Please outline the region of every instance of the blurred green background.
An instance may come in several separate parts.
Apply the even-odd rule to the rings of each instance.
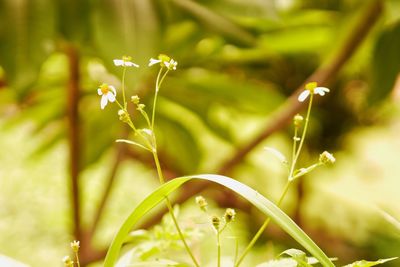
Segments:
[[[358,260],[399,256],[400,246],[400,160],[400,1],[330,0],[77,0],[0,0],[0,253],[32,266],[62,266],[61,258],[69,252],[69,242],[77,237],[82,243],[81,259],[86,264],[100,261],[115,232],[132,209],[159,184],[149,153],[135,148],[116,144],[115,139],[129,136],[127,129],[118,119],[116,104],[101,110],[96,89],[103,81],[120,87],[121,69],[113,66],[112,60],[129,54],[142,68],[127,71],[127,95],[138,94],[150,110],[157,68],[147,68],[148,59],[164,52],[178,61],[178,68],[166,78],[158,103],[156,127],[162,165],[168,177],[197,173],[223,173],[247,183],[275,202],[285,183],[287,172],[274,157],[263,150],[264,146],[275,147],[289,156],[293,131],[290,114],[302,108],[295,102],[296,90],[307,81],[314,80],[331,89],[331,93],[318,100],[313,110],[310,127],[300,164],[305,166],[314,162],[322,151],[328,150],[336,156],[337,164],[314,172],[297,183],[290,191],[283,208],[315,241],[330,256],[339,258],[338,265]],[[246,203],[218,187],[202,192],[216,208],[233,207],[239,211],[236,231],[243,246],[263,221],[263,217]],[[293,240],[275,226],[271,226],[248,259],[247,267],[273,258],[287,247],[297,247]],[[192,198],[181,204],[187,214],[198,214]],[[140,125],[145,123],[134,113],[135,123]],[[390,266],[400,266],[395,260]]]

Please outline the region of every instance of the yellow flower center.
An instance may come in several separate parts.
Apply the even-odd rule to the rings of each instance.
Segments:
[[[133,59],[129,56],[123,56],[122,59],[124,62],[128,62],[132,60]]]
[[[107,94],[110,90],[108,85],[106,84],[102,84],[100,87],[100,89],[103,94]]]
[[[309,82],[311,83],[307,83],[305,87],[306,87],[306,89],[310,91],[312,93],[314,93],[314,90],[317,86],[317,82]]]
[[[158,59],[162,62],[160,63],[168,62],[170,61],[170,57],[164,54],[160,54],[158,57]]]

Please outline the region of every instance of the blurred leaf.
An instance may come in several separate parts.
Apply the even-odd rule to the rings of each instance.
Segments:
[[[88,0],[60,0],[56,1],[58,10],[58,22],[59,30],[66,40],[73,42],[80,45],[88,44],[90,39],[91,8],[90,3],[94,1]]]
[[[308,259],[305,252],[301,251],[302,250],[294,249],[293,248],[291,249],[286,250],[280,254],[281,256],[286,254],[287,255],[291,257],[292,259],[296,261],[297,265],[297,267],[309,267],[312,265],[308,263]]]
[[[388,27],[381,33],[376,42],[371,65],[372,65],[373,75],[373,85],[368,95],[367,99],[370,104],[373,104],[381,101],[389,95],[392,90],[396,80],[397,75],[399,75],[400,71],[400,20],[398,22]]]
[[[55,1],[50,0],[34,1],[21,0],[23,1],[6,0],[0,2],[0,16],[2,20],[0,27],[0,65],[4,68],[6,79],[10,86],[18,90],[23,94],[29,89],[36,80],[41,65],[44,61],[49,53],[54,50],[55,22]]]
[[[120,251],[126,237],[135,225],[137,221],[158,204],[164,200],[166,196],[173,192],[187,182],[194,179],[198,179],[213,182],[221,185],[230,189],[246,199],[282,228],[321,262],[322,265],[328,267],[334,267],[333,263],[313,241],[280,209],[274,204],[254,190],[248,186],[226,176],[217,175],[203,174],[204,175],[189,176],[176,178],[162,185],[139,204],[133,211],[125,221],[114,238],[105,258],[104,267],[113,267],[118,258]]]
[[[184,125],[171,116],[169,116],[164,112],[159,115],[159,119],[157,122],[157,130],[160,132],[158,140],[166,154],[168,163],[174,167],[173,169],[177,169],[184,173],[192,173],[197,170],[201,157],[201,152],[195,137]]]
[[[228,19],[218,14],[194,1],[190,0],[173,0],[174,4],[192,14],[196,17],[203,23],[208,26],[210,30],[218,32],[243,44],[251,46],[255,44],[256,39],[249,33]]]
[[[272,84],[259,84],[250,82],[228,75],[198,68],[194,69],[190,69],[182,74],[179,79],[171,77],[162,93],[170,99],[179,104],[196,113],[209,128],[222,138],[228,140],[233,140],[229,128],[234,120],[232,114],[224,115],[224,111],[234,110],[238,113],[261,114],[265,115],[271,112],[283,101],[283,97],[275,89]]]
[[[355,262],[351,264],[346,265],[343,267],[369,267],[382,264],[396,259],[399,257],[393,257],[395,258],[381,259],[377,261],[367,261],[363,260]]]

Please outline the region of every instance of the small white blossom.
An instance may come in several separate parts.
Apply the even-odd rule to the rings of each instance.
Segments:
[[[324,87],[317,87],[317,83],[315,82],[311,82],[306,85],[306,90],[305,90],[299,95],[298,100],[298,101],[303,102],[307,99],[310,94],[318,94],[321,96],[323,96],[330,91],[328,88]]]
[[[131,61],[132,59],[131,57],[127,56],[123,56],[122,59],[114,59],[114,61],[113,59],[114,65],[118,66],[133,67],[131,66],[136,67],[137,67],[138,69],[139,65]]]
[[[101,95],[101,109],[105,109],[103,108],[107,105],[108,101],[110,102],[114,102],[116,99],[116,92],[115,87],[104,83],[96,90],[98,91],[98,95]]]
[[[161,67],[165,67],[170,70],[176,70],[177,64],[179,64],[175,60],[170,58],[169,56],[162,54],[160,54],[157,59],[151,58],[149,62],[149,66],[152,66],[156,64],[160,63]]]

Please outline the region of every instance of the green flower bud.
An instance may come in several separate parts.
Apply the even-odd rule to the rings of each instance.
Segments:
[[[129,123],[129,117],[128,113],[124,110],[120,109],[118,112],[119,119],[123,122],[127,123],[128,121]]]
[[[220,223],[221,221],[219,217],[215,215],[213,215],[211,219],[213,227],[214,227],[216,231],[218,231],[220,226]]]
[[[297,114],[293,117],[295,118],[293,120],[295,127],[299,127],[301,126],[304,119],[301,115]]]
[[[319,162],[325,165],[333,164],[336,160],[332,154],[326,151],[324,151],[321,155],[320,153]]]
[[[75,240],[74,241],[70,243],[70,245],[73,251],[76,253],[79,251],[80,246],[80,242]]]
[[[73,262],[69,256],[65,256],[62,260],[64,264],[65,267],[73,267],[74,262]]]
[[[224,215],[225,222],[228,223],[234,221],[236,214],[235,210],[231,208],[227,208]]]
[[[145,104],[138,104],[137,110],[139,110],[139,111],[144,109],[145,108]]]
[[[131,100],[134,104],[138,105],[140,101],[140,98],[136,95],[132,96],[131,95]]]
[[[200,208],[201,210],[206,211],[207,209],[208,204],[205,198],[201,196],[197,196],[195,199],[195,200],[197,204]]]

